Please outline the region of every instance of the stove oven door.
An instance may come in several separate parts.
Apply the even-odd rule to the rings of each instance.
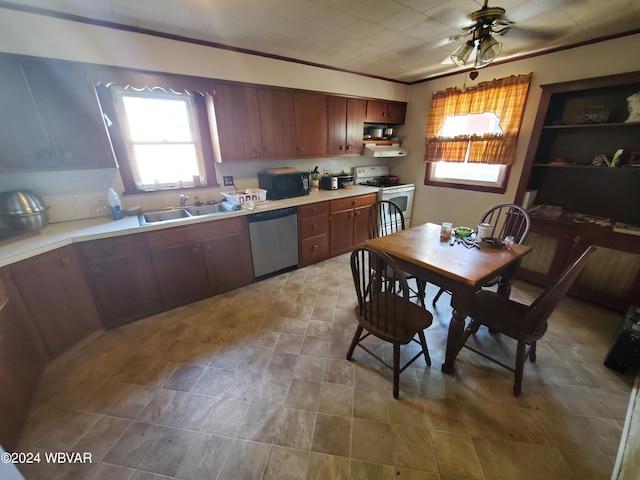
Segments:
[[[415,185],[411,184],[407,184],[405,185],[400,185],[392,187],[384,187],[379,190],[378,196],[379,200],[388,200],[392,201],[398,205],[402,211],[405,219],[405,229],[410,227],[414,193],[415,189]]]

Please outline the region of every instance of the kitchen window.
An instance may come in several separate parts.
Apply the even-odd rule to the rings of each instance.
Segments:
[[[506,191],[510,168],[515,158],[515,149],[531,77],[529,74],[485,82],[463,91],[454,87],[434,94],[429,112],[425,136],[426,144],[425,159],[426,163],[425,184],[447,187],[499,193]]]
[[[114,150],[120,169],[126,194],[142,193],[207,186],[218,186],[216,179],[212,146],[204,94],[169,88],[141,86],[140,87],[99,84],[96,88],[105,117]]]
[[[189,95],[160,92],[117,90],[115,94],[117,111],[123,130],[133,176],[138,190],[147,190],[194,186],[194,178],[206,177],[197,131],[197,120],[194,114],[194,107]]]

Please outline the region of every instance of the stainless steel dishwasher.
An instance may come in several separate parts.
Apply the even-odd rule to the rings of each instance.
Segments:
[[[298,244],[297,211],[295,206],[271,211],[252,214],[248,216],[250,239],[254,271],[254,278],[259,279],[281,271],[296,268],[298,261]]]

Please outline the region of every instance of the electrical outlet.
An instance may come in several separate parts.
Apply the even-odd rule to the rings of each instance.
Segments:
[[[224,186],[234,186],[234,183],[233,176],[223,176],[223,180]]]

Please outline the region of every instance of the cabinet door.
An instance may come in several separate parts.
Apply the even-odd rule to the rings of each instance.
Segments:
[[[327,154],[328,129],[328,112],[327,105],[328,99],[327,95],[300,93],[294,93],[295,104],[297,156],[321,156]]]
[[[348,98],[347,103],[346,134],[346,154],[362,154],[364,145],[363,144],[364,125],[366,114],[366,100],[362,99],[356,99]]]
[[[214,102],[216,119],[223,161],[262,158],[263,154],[263,143],[259,112],[259,101],[257,88],[248,86],[223,84],[218,84],[215,88]]]
[[[135,253],[89,261],[87,265],[87,270],[94,297],[105,328],[113,328],[156,313],[161,310],[159,301],[154,293],[148,273],[148,265],[150,261],[147,255]]]
[[[347,122],[347,97],[329,96],[328,101],[328,154],[333,155],[346,155]]]
[[[391,124],[404,124],[405,120],[406,112],[406,104],[394,102],[387,103],[387,110],[386,123]]]
[[[368,100],[366,110],[366,122],[373,123],[386,123],[387,119],[387,102],[382,101]]]
[[[63,62],[36,60],[22,60],[25,73],[48,132],[60,167],[67,168],[100,168],[115,167],[115,162],[95,91],[89,83],[81,65]]]
[[[8,450],[14,450],[29,408],[30,402],[44,368],[46,360],[40,353],[36,342],[32,337],[26,323],[27,321],[21,314],[14,301],[9,295],[0,279],[0,393],[0,426],[0,444]]]
[[[48,169],[58,165],[41,116],[18,58],[9,56],[0,56],[0,112],[0,166],[7,169]]]
[[[354,223],[353,246],[358,246],[364,243],[369,237],[369,233],[367,221],[368,221],[368,213],[370,209],[370,204],[365,206],[359,207],[354,210]]]
[[[154,270],[162,298],[163,306],[167,309],[193,302],[211,295],[211,290],[200,242],[193,243],[152,250],[151,254]]]
[[[68,246],[17,264],[11,267],[11,275],[22,296],[51,356],[55,357],[62,353],[92,332],[100,328],[99,316],[81,269],[79,261],[72,247]]]
[[[347,251],[352,248],[353,244],[354,226],[354,209],[348,209],[350,210],[339,211],[331,213],[330,222],[330,250],[333,255]]]
[[[215,221],[216,236],[203,241],[203,245],[206,265],[213,292],[217,294],[250,284],[254,277],[247,219],[243,218]]]
[[[263,89],[258,89],[259,102],[260,122],[261,126],[263,147],[263,156],[267,158],[274,157],[291,157],[296,155],[296,133],[294,99],[293,93],[281,90]]]

